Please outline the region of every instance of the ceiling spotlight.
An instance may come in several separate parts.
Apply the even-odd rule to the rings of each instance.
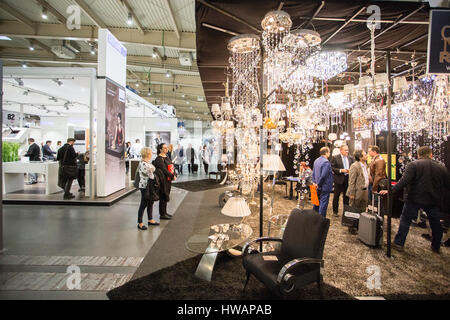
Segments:
[[[166,76],[167,78],[171,77],[171,72],[169,71],[166,72]]]
[[[34,51],[35,50],[34,43],[30,41],[29,49],[30,51]]]
[[[132,25],[133,23],[132,15],[129,11],[128,15],[127,22],[128,25]]]
[[[29,90],[25,90],[23,93],[23,95],[26,95],[27,96],[29,92]]]
[[[64,108],[67,110],[69,110],[69,102],[65,102],[64,104]]]
[[[57,79],[53,79],[53,80],[58,86],[62,86],[63,84],[63,82],[61,80]]]
[[[95,50],[94,46],[91,46],[90,53],[91,55],[95,55]]]
[[[185,96],[185,94],[182,94],[181,97],[184,98]]]
[[[191,103],[189,101],[185,101],[187,102],[185,103],[189,105]]]
[[[58,101],[55,97],[50,97],[49,100],[51,100],[55,102],[59,102]]]
[[[152,92],[151,93],[151,88],[149,88],[148,91],[148,96],[151,96]]]
[[[47,10],[44,6],[42,9],[42,12],[41,17],[44,19],[48,19]]]
[[[198,96],[197,99],[197,101],[201,101],[199,102],[203,101],[203,97],[202,96]]]
[[[136,83],[136,87],[139,87],[139,83]]]
[[[24,85],[23,81],[19,78],[15,78],[15,80],[18,84],[19,86],[23,86]]]

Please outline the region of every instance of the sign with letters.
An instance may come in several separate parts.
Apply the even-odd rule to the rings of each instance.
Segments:
[[[450,10],[431,10],[430,14],[430,18],[428,40],[427,65],[427,73],[432,74],[450,74]]]

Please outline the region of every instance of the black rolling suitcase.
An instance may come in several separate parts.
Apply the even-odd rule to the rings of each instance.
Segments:
[[[193,173],[197,173],[198,171],[198,164],[193,164],[192,167],[192,171]]]
[[[359,209],[352,207],[348,205],[344,205],[344,208],[342,216],[341,224],[348,227],[353,228],[358,228],[359,221],[361,212]]]

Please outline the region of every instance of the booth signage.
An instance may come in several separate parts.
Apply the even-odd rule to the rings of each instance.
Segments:
[[[427,69],[427,73],[432,74],[450,74],[450,10],[432,10],[430,13],[430,18],[428,40]]]

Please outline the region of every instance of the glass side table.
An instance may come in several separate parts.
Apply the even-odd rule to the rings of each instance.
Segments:
[[[242,224],[218,224],[200,230],[194,233],[186,242],[186,248],[191,252],[203,254],[194,276],[207,281],[211,281],[212,274],[217,256],[219,252],[227,251],[243,244],[248,241],[253,231],[249,225],[240,223]]]

